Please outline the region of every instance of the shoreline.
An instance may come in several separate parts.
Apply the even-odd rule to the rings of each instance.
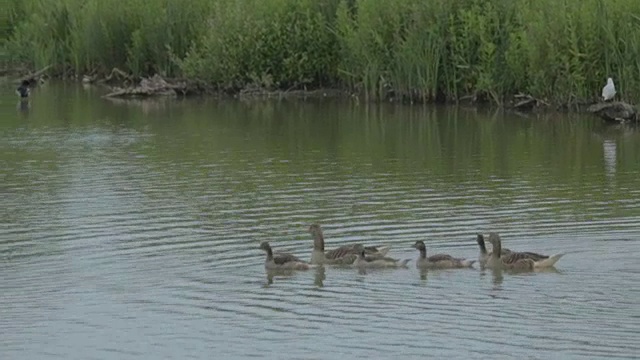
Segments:
[[[50,80],[73,83],[80,83],[86,86],[95,86],[108,90],[102,97],[122,100],[164,97],[223,97],[244,100],[273,99],[320,99],[324,98],[343,99],[350,99],[357,102],[376,104],[389,103],[407,105],[445,105],[500,109],[526,114],[533,113],[591,113],[608,122],[621,123],[627,122],[636,123],[640,120],[635,106],[622,101],[610,103],[606,103],[584,99],[576,99],[571,103],[562,103],[539,99],[527,94],[516,94],[499,103],[474,95],[463,96],[456,101],[439,101],[435,98],[427,101],[419,96],[396,95],[394,91],[390,91],[382,98],[371,99],[364,91],[354,91],[350,89],[334,87],[277,89],[269,89],[254,85],[238,89],[221,89],[202,80],[186,79],[165,79],[157,74],[149,78],[133,76],[115,68],[106,76],[92,75],[52,76],[48,74],[49,66],[24,75],[24,69],[0,69],[0,83],[5,82],[17,84],[25,80],[29,81],[33,87]],[[617,113],[610,115],[612,106]],[[617,115],[623,111],[622,117]]]
[[[399,103],[407,105],[456,105],[518,109],[526,112],[540,110],[555,110],[560,111],[574,109],[582,109],[597,102],[584,99],[578,100],[570,104],[564,104],[543,99],[537,99],[530,95],[520,93],[512,96],[501,103],[497,103],[473,94],[466,95],[455,101],[438,101],[437,97],[426,101],[423,97],[416,95],[398,94],[394,91],[388,91],[383,98],[373,98],[367,95],[365,91],[358,91],[344,87],[311,87],[283,89],[270,89],[255,85],[251,85],[236,89],[223,89],[199,79],[179,78],[170,78],[164,79],[160,76],[160,81],[164,81],[167,85],[175,87],[178,83],[184,91],[178,92],[178,96],[221,96],[235,98],[285,98],[289,99],[300,98],[350,98],[369,103]],[[50,66],[34,71],[25,73],[25,68],[13,69],[0,69],[0,83],[18,84],[25,79],[35,85],[40,82],[51,80],[74,83],[78,83],[105,88],[111,90],[136,88],[136,83],[159,76],[157,74],[151,77],[137,77],[115,68],[107,75],[50,75],[47,71]],[[129,94],[125,92],[114,96],[133,97],[166,96],[162,94]]]
[[[357,95],[361,101],[449,104],[487,104],[498,107],[513,107],[524,111],[528,108],[578,111],[583,107],[599,102],[602,88],[611,77],[626,100],[634,102],[640,99],[640,47],[627,46],[640,40],[635,14],[640,13],[640,2],[628,0],[603,1],[593,0],[572,3],[513,1],[509,0],[440,2],[398,1],[385,4],[375,1],[345,0],[308,1],[294,0],[265,1],[217,0],[197,0],[185,6],[164,1],[149,0],[143,7],[136,2],[114,3],[110,6],[95,0],[71,0],[64,2],[27,1],[9,4],[10,20],[3,29],[6,40],[0,44],[4,67],[24,72],[50,66],[49,75],[76,79],[106,77],[129,81],[158,74],[167,79],[181,79],[192,86],[171,90],[271,97],[313,96],[316,89],[330,89]],[[120,95],[134,95],[126,90]]]

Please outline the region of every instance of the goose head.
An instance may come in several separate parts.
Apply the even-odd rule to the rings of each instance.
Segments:
[[[260,249],[266,252],[268,252],[272,249],[267,241],[262,241],[260,245]]]

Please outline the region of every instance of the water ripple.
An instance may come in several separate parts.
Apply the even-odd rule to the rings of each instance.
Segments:
[[[427,166],[408,149],[406,158],[386,153],[378,156],[343,145],[295,152],[279,142],[264,144],[264,135],[247,134],[226,123],[203,123],[198,130],[181,132],[155,123],[138,129],[99,127],[13,129],[2,134],[2,190],[4,227],[0,227],[1,358],[209,358],[213,353],[221,357],[354,358],[432,357],[437,358],[634,358],[640,353],[640,315],[638,305],[640,267],[634,255],[640,254],[640,209],[635,172],[619,164],[612,181],[596,163],[587,165],[584,176],[555,177],[562,167],[545,155],[539,162],[531,155],[509,176],[502,176],[500,168],[488,171],[446,151]],[[392,245],[391,257],[413,259],[409,269],[367,271],[364,275],[351,268],[319,268],[291,274],[265,274],[259,243],[267,239],[277,251],[287,251],[308,260],[312,243],[306,228],[313,222],[322,223],[328,248],[355,242]],[[473,259],[479,255],[474,234],[498,230],[508,248],[546,253],[566,253],[555,272],[509,274],[473,269],[421,272],[413,268],[417,254],[410,246],[418,239],[426,241],[429,253],[447,253]],[[487,155],[473,154],[470,161],[483,162]],[[441,159],[458,165],[443,169]]]

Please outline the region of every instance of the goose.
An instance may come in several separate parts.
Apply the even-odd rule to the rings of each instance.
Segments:
[[[357,258],[353,264],[353,266],[361,268],[390,268],[405,267],[406,269],[408,262],[412,259],[406,259],[402,261],[388,257],[373,256],[367,256],[365,248],[359,244],[355,244],[354,247],[358,254]]]
[[[479,258],[479,262],[481,266],[484,266],[492,254],[492,252],[488,252],[486,248],[484,237],[482,234],[477,234],[477,242],[480,249]],[[501,251],[501,255],[503,256],[512,251],[506,248],[502,248]]]
[[[487,267],[495,269],[524,270],[531,270],[551,267],[565,254],[558,254],[546,257],[543,255],[527,252],[510,252],[505,255],[502,255],[501,241],[499,235],[496,233],[490,233],[489,240],[493,246],[492,254],[486,263]]]
[[[491,257],[493,252],[487,252],[483,235],[481,234],[477,234],[477,242],[480,248],[479,262],[483,267]],[[548,257],[550,256],[532,252],[518,252],[522,256],[533,260],[538,261],[550,258]],[[508,254],[513,252],[512,250],[505,248],[501,248],[501,256],[504,256]]]
[[[271,247],[267,241],[263,241],[260,245],[260,249],[266,252],[265,268],[269,270],[283,269],[292,270],[309,270],[312,266],[291,254],[283,253],[278,253],[274,254]]]
[[[311,259],[311,264],[324,264],[351,265],[356,259],[358,254],[355,248],[356,244],[345,245],[325,252],[324,245],[324,239],[321,227],[317,224],[311,224],[308,230],[312,236],[314,241]],[[384,257],[388,252],[390,248],[389,246],[368,246],[364,248],[366,255],[377,257]]]
[[[23,98],[28,98],[30,93],[29,85],[29,81],[25,80],[23,80],[20,86],[16,89],[16,93],[20,98],[25,99]]]
[[[613,80],[610,76],[607,80],[607,84],[603,87],[602,92],[602,97],[604,101],[607,101],[613,99],[616,93],[615,85],[614,84]]]
[[[423,241],[419,240],[412,246],[420,251],[420,255],[416,263],[416,267],[419,268],[445,269],[464,268],[470,268],[475,262],[475,260],[467,260],[463,258],[455,258],[447,254],[438,254],[427,257],[426,247]]]
[[[551,256],[532,252],[527,251],[523,252],[517,252],[517,253],[522,255],[523,256],[531,259],[535,261],[538,261],[551,258],[549,257]],[[505,255],[505,251],[508,253],[515,252],[511,250],[506,248],[502,248],[501,255]],[[498,236],[499,239],[499,234],[495,233],[494,237]]]

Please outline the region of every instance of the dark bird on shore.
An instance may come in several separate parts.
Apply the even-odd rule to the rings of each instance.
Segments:
[[[21,84],[16,90],[17,95],[21,98],[28,98],[30,93],[29,85],[29,81],[25,80],[23,80]]]

